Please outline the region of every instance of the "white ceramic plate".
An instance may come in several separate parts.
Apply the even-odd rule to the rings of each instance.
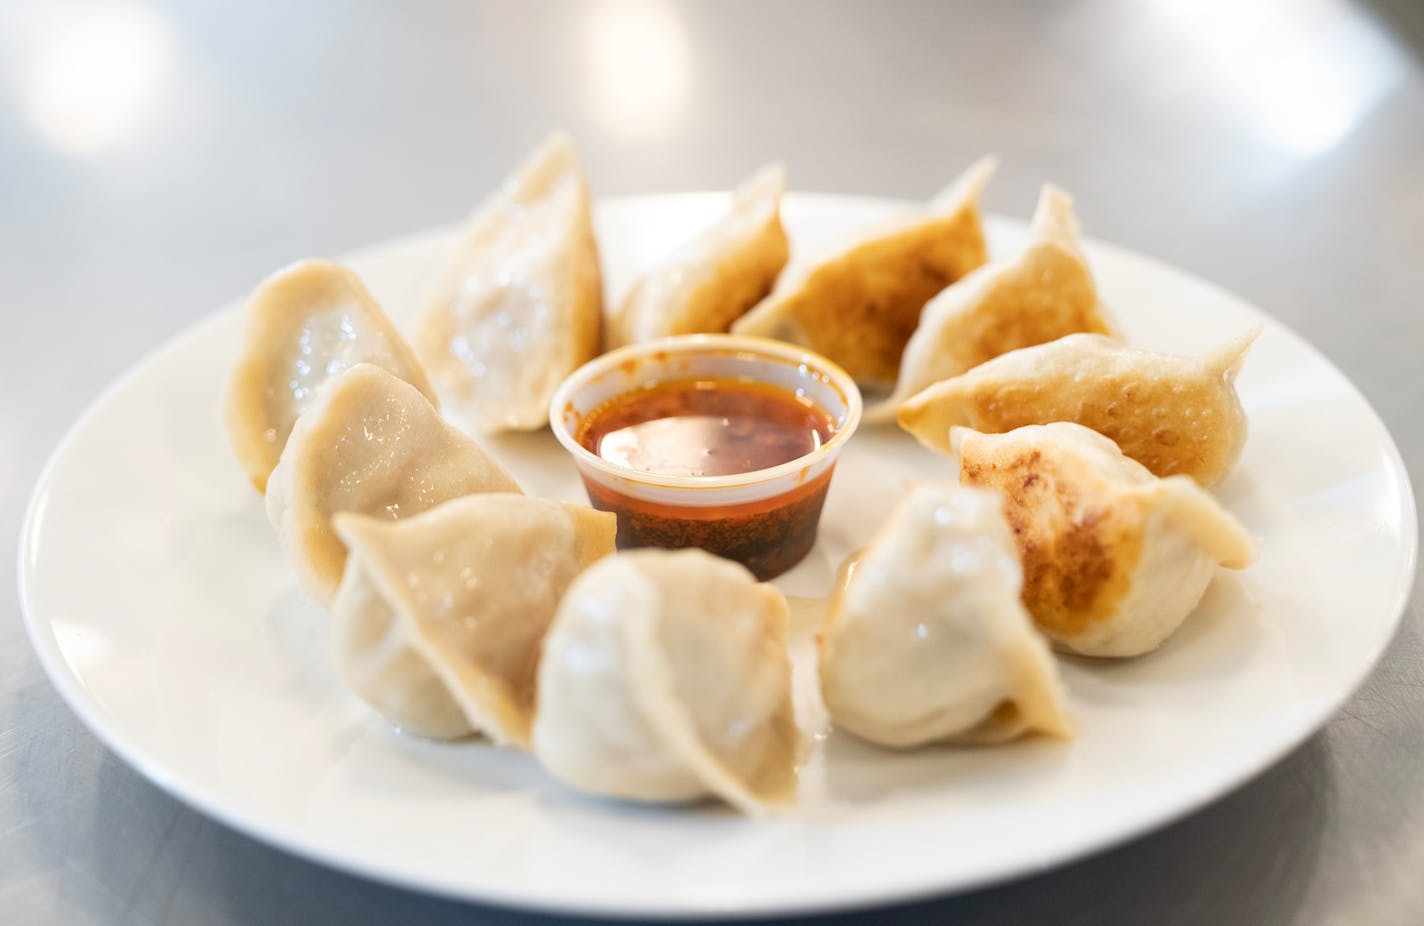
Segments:
[[[483,745],[426,743],[393,733],[337,682],[328,660],[323,613],[300,597],[255,495],[229,452],[218,408],[241,328],[233,307],[196,326],[149,357],[105,394],[68,434],[36,487],[21,544],[20,587],[32,639],[51,678],[78,714],[116,752],[166,790],[238,829],[292,852],[375,878],[453,896],[540,909],[634,915],[730,915],[827,909],[950,891],[1043,869],[1115,843],[1182,815],[1251,777],[1319,727],[1361,681],[1390,638],[1411,582],[1417,533],[1413,501],[1397,451],[1377,417],[1343,375],[1295,335],[1229,294],[1151,261],[1102,244],[1088,248],[1103,293],[1135,345],[1193,353],[1265,321],[1239,383],[1252,428],[1244,459],[1219,494],[1259,539],[1260,561],[1245,573],[1219,576],[1199,611],[1159,653],[1120,665],[1065,661],[1064,673],[1082,733],[1075,743],[1032,741],[997,749],[887,753],[835,733],[822,737],[802,777],[802,804],[788,819],[753,823],[714,805],[662,810],[584,798],[548,779],[530,756]],[[837,562],[865,539],[911,481],[947,477],[948,465],[893,429],[864,429],[851,443],[835,477],[817,549],[781,583],[791,595],[824,595]],[[610,294],[720,211],[722,196],[690,195],[606,202],[597,216]],[[450,235],[434,232],[363,252],[349,260],[399,323],[408,319]],[[893,203],[841,197],[788,196],[785,218],[797,250],[803,253],[902,208]],[[572,465],[547,432],[498,440],[490,445],[532,493],[583,500]],[[1020,223],[992,222],[991,251],[1007,254],[1024,238]],[[820,725],[813,698],[801,697],[807,723]],[[797,666],[803,696],[811,679],[804,660]]]

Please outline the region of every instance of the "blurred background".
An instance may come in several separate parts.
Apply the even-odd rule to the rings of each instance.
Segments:
[[[147,350],[297,257],[332,254],[461,217],[550,129],[572,132],[599,196],[729,187],[761,162],[786,159],[793,189],[924,198],[984,151],[1004,160],[985,202],[991,210],[1025,217],[1046,178],[1074,192],[1087,233],[1157,256],[1235,291],[1304,334],[1358,383],[1394,433],[1416,480],[1424,464],[1424,310],[1424,3],[1411,0],[1108,0],[991,3],[596,0],[585,2],[184,2],[180,0],[0,0],[0,553],[10,562],[26,495],[59,436],[104,385]],[[1263,779],[1177,826],[1104,856],[1025,883],[894,913],[900,922],[1213,922],[1424,923],[1424,624],[1417,590],[1399,638],[1370,683],[1335,722]],[[107,754],[62,705],[25,644],[13,593],[0,596],[0,912],[7,923],[220,923],[495,922],[499,916],[357,882],[266,849],[186,811]]]

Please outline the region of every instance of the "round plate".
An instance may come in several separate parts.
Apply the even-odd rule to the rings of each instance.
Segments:
[[[549,910],[632,915],[724,915],[802,912],[947,892],[1042,869],[1126,839],[1181,815],[1250,778],[1318,728],[1362,680],[1390,638],[1411,583],[1417,534],[1412,495],[1397,451],[1382,424],[1347,379],[1297,336],[1225,292],[1142,257],[1099,243],[1087,248],[1103,294],[1133,344],[1190,354],[1265,322],[1238,383],[1253,431],[1243,459],[1219,495],[1259,540],[1260,561],[1246,572],[1218,575],[1195,616],[1157,653],[1122,664],[1065,660],[1062,667],[1081,735],[1072,743],[1032,740],[1001,748],[886,752],[824,729],[803,637],[797,665],[800,716],[818,734],[795,812],[780,820],[748,821],[717,805],[653,809],[582,797],[549,779],[529,755],[476,742],[437,744],[400,736],[373,715],[335,678],[326,644],[325,614],[300,596],[262,508],[228,449],[219,404],[242,330],[236,306],[201,323],[150,356],[100,398],[63,441],[36,487],[21,542],[20,588],[32,640],[51,678],[77,713],[113,750],[167,791],[236,828],[289,851],[370,877],[463,898]],[[865,541],[903,490],[915,480],[950,478],[950,465],[893,428],[864,428],[851,443],[835,476],[817,549],[780,583],[791,595],[824,596],[840,558]],[[596,216],[610,295],[617,299],[634,275],[720,213],[726,197],[699,194],[609,201]],[[407,322],[452,236],[444,230],[365,251],[349,259],[399,324]],[[896,203],[843,197],[787,196],[784,219],[802,254],[904,208]],[[583,500],[572,464],[547,432],[486,441],[531,493]],[[1009,254],[1025,239],[1021,223],[991,222],[991,252]]]

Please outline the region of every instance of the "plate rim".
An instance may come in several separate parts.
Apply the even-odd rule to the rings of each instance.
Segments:
[[[257,841],[325,868],[404,890],[469,903],[548,914],[684,920],[809,914],[867,909],[959,894],[1029,878],[1153,833],[1246,786],[1324,727],[1360,689],[1397,638],[1417,575],[1420,528],[1412,482],[1394,436],[1362,390],[1327,355],[1285,323],[1217,283],[1151,255],[1087,235],[1084,250],[1113,253],[1159,272],[1184,278],[1245,309],[1341,379],[1357,397],[1384,439],[1384,462],[1396,488],[1404,544],[1390,607],[1389,629],[1340,694],[1319,714],[1291,729],[1282,748],[1257,755],[1238,778],[1203,789],[1160,812],[1146,813],[1116,830],[984,875],[929,883],[922,878],[880,882],[874,889],[854,888],[839,896],[833,889],[813,897],[759,897],[749,901],[716,902],[704,895],[680,907],[641,902],[636,896],[534,897],[527,890],[488,883],[469,888],[384,867],[359,856],[331,851],[309,836],[236,813],[211,789],[170,774],[159,759],[127,741],[60,654],[51,621],[41,620],[32,599],[33,566],[47,488],[68,448],[130,382],[171,352],[176,353],[243,305],[240,296],[219,305],[147,349],[91,398],[50,451],[28,497],[17,542],[17,585],[25,632],[44,672],[68,706],[100,743],[150,782],[191,809]],[[341,253],[337,260],[349,264],[452,234],[459,221],[416,229]],[[912,208],[916,202],[901,198],[839,193],[787,192],[787,200],[894,209]],[[598,198],[595,209],[635,209],[646,204],[727,196],[726,191],[686,191]],[[1026,227],[1027,223],[1014,217],[985,213],[986,225]]]

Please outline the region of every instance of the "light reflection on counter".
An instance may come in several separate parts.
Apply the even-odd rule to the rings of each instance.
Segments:
[[[628,136],[652,136],[670,127],[684,110],[691,83],[690,48],[682,23],[663,0],[605,0],[589,7],[584,29],[590,72],[589,90],[592,113],[606,130]]]
[[[13,81],[29,124],[45,145],[71,155],[90,155],[134,139],[156,106],[174,69],[174,42],[169,24],[148,6],[117,0],[61,4],[13,9],[5,24],[12,67],[8,76]]]

